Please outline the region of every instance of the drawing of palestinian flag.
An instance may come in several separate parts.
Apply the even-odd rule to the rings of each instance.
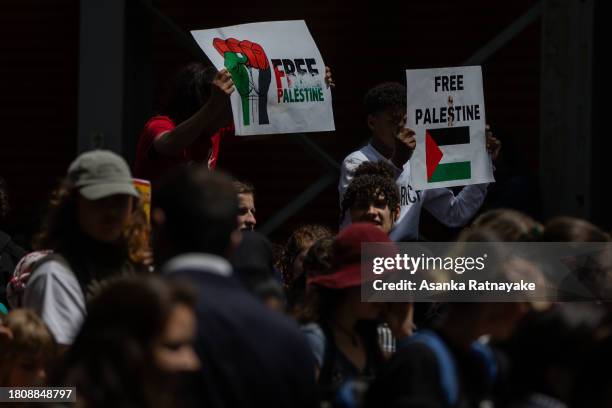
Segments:
[[[471,152],[470,145],[470,129],[468,125],[461,127],[456,127],[432,129],[427,129],[425,134],[427,182],[430,183],[458,180],[470,179],[472,174],[470,156]]]

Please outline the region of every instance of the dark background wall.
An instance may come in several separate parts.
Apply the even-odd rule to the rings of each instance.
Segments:
[[[13,0],[2,2],[0,8],[0,121],[3,125],[0,140],[0,176],[5,178],[8,184],[13,211],[3,228],[22,236],[27,235],[36,227],[38,215],[43,210],[50,192],[76,153],[78,62],[79,3],[75,0]]]
[[[327,65],[331,67],[337,86],[333,93],[336,133],[310,134],[311,139],[338,161],[365,142],[368,137],[360,100],[369,87],[383,81],[405,82],[405,69],[459,65],[534,4],[534,0],[519,0],[500,4],[482,0],[459,2],[447,0],[442,1],[336,2],[257,2],[235,1],[230,4],[187,0],[160,0],[153,4],[184,31],[267,20],[305,19]],[[79,2],[66,0],[45,1],[13,0],[3,2],[0,18],[0,49],[2,56],[0,67],[0,113],[4,127],[0,143],[0,173],[9,183],[14,211],[5,228],[26,235],[36,228],[37,217],[51,190],[76,153],[78,66]],[[540,54],[540,24],[535,22],[483,64],[487,119],[504,145],[504,160],[500,166],[500,186],[496,186],[488,200],[488,206],[508,203],[537,215],[537,189],[528,182],[536,177],[538,161]],[[250,180],[256,185],[258,221],[262,223],[326,172],[320,165],[286,135],[278,135],[263,141],[240,140],[223,145],[219,165],[239,178]],[[146,76],[150,92],[143,92],[126,81],[126,98],[145,109],[126,109],[129,115],[124,135],[126,156],[129,160],[134,156],[130,150],[148,114],[152,114],[165,85],[180,66],[194,59],[152,15],[138,11],[142,6],[135,0],[130,6],[130,21],[146,32],[128,38],[127,53],[137,49],[150,51],[150,76]],[[334,227],[338,218],[336,185],[332,185],[271,235],[281,241],[300,223],[319,222]],[[423,228],[428,236],[444,237],[443,229],[426,216]],[[138,73],[133,71],[125,73],[128,80]]]

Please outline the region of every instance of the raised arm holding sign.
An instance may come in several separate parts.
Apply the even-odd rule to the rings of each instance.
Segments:
[[[434,188],[494,182],[491,163],[486,149],[485,110],[481,68],[477,66],[467,67],[407,70],[407,126],[414,130],[417,146],[411,162],[412,181],[416,188],[426,190]]]
[[[211,169],[215,169],[221,138],[233,135],[232,117],[229,96],[235,89],[231,76],[226,70],[220,71],[200,63],[192,63],[183,67],[177,74],[166,102],[161,111],[146,122],[138,142],[134,172],[137,177],[155,182],[170,169],[182,163],[199,162]]]
[[[248,24],[205,30],[192,31],[192,35],[217,69],[227,69],[238,92],[230,97],[237,136],[252,135],[330,131],[335,129],[332,110],[330,84],[331,76],[304,21],[280,21]]]
[[[414,128],[408,122],[408,128],[404,127],[410,115],[406,116],[407,100],[406,86],[396,83],[383,83],[371,89],[364,98],[364,104],[367,114],[367,123],[373,137],[368,145],[348,155],[343,161],[339,185],[340,200],[353,177],[353,173],[360,164],[367,161],[372,162],[386,161],[394,166],[396,173],[396,182],[400,197],[400,215],[389,235],[393,240],[418,240],[420,212],[423,206],[442,223],[452,227],[465,225],[478,211],[485,197],[487,184],[467,185],[457,196],[449,188],[436,188],[425,190],[415,187],[411,170],[414,158],[418,151]],[[487,134],[487,146],[496,155],[499,150],[499,141]],[[348,215],[342,222],[342,227],[352,223]]]
[[[195,162],[214,170],[217,160],[221,138],[237,135],[258,135],[255,139],[261,139],[270,134],[334,130],[330,87],[334,86],[330,69],[325,65],[303,20],[250,24],[210,30],[194,31],[193,35],[214,64],[216,68],[197,63],[188,64],[178,73],[171,96],[161,113],[151,118],[145,125],[138,144],[135,168],[136,175],[154,182],[170,169],[182,163]],[[283,41],[279,40],[278,33],[283,33]]]

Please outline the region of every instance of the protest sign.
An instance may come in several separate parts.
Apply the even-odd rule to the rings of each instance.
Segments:
[[[286,133],[328,131],[335,130],[333,117],[331,93],[325,82],[325,65],[317,47],[304,21],[279,21],[255,23],[212,29],[192,31],[193,37],[217,69],[227,68],[232,77],[236,90],[231,96],[234,123],[237,135],[275,134]]]
[[[493,182],[492,166],[490,158],[486,150],[485,125],[485,110],[481,66],[476,66],[465,67],[407,70],[407,127],[415,131],[416,148],[410,161],[411,167],[412,184],[416,189],[423,190],[434,188]]]
[[[135,187],[138,191],[142,200],[140,201],[146,216],[148,222],[150,222],[151,193],[151,183],[147,180],[134,178],[133,183]]]

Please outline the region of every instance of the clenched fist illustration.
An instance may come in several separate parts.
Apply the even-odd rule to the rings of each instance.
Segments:
[[[243,125],[250,125],[251,118],[250,113],[250,98],[257,99],[258,107],[258,124],[269,124],[267,108],[267,97],[271,79],[271,71],[267,56],[261,45],[247,40],[239,41],[234,38],[223,40],[216,37],[213,41],[213,45],[218,52],[224,57],[224,64],[231,76],[235,86],[241,98],[243,114]],[[253,70],[257,70],[258,74],[257,87],[253,79]]]

